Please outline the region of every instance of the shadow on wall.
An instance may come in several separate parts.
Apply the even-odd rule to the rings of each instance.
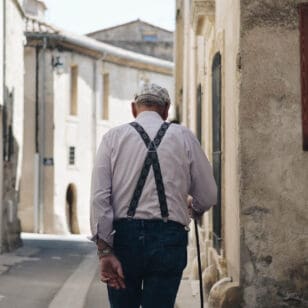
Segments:
[[[2,124],[3,144],[3,191],[2,202],[3,206],[1,210],[2,212],[2,221],[1,225],[2,241],[1,245],[2,251],[0,252],[10,251],[22,245],[22,242],[20,237],[21,227],[21,223],[17,216],[17,211],[19,199],[19,191],[16,190],[18,153],[19,153],[19,147],[14,136],[13,127],[13,117],[14,95],[14,90],[11,92],[5,87],[4,105],[1,111]]]

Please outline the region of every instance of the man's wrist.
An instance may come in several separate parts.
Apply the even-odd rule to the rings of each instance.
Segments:
[[[100,260],[103,257],[105,257],[113,254],[113,250],[111,246],[110,246],[104,241],[100,239],[98,239],[97,244],[97,254],[99,257]]]
[[[99,258],[100,259],[107,256],[113,255],[113,249],[110,247],[107,247],[99,249],[98,247],[97,254]]]

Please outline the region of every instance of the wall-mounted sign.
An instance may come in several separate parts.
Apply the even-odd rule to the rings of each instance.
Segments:
[[[53,158],[44,158],[43,161],[43,165],[48,166],[53,166],[54,164]]]

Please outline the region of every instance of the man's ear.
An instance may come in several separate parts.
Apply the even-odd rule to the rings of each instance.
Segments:
[[[170,104],[167,104],[164,108],[162,117],[164,121],[167,120],[170,106]]]
[[[136,118],[138,113],[137,110],[136,104],[137,103],[133,102],[131,104],[131,109],[133,117]]]

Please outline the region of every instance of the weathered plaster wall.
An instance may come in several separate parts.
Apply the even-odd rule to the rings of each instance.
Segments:
[[[296,5],[299,1],[267,1],[241,0],[242,23],[241,28],[241,36],[242,76],[239,114],[240,118],[240,198],[241,244],[241,283],[243,287],[244,307],[307,307],[307,265],[308,245],[307,247],[308,165],[308,153],[302,151],[299,45],[298,16]]]
[[[4,31],[3,26],[3,22],[1,22],[0,25],[0,106],[4,105],[3,104],[3,64],[4,66],[3,59],[4,54],[3,45],[3,37]],[[0,0],[0,20],[2,21],[4,20],[4,16],[3,7],[4,9],[3,2],[4,0]]]
[[[53,100],[54,96],[53,85],[53,71],[51,65],[52,58],[48,50],[43,50],[43,48],[39,48],[38,55],[38,110],[40,117],[38,120],[38,131],[36,132],[36,83],[37,78],[36,73],[36,52],[35,48],[26,47],[24,52],[25,64],[25,91],[24,95],[25,103],[25,110],[23,127],[24,139],[22,173],[20,195],[20,204],[18,213],[21,220],[22,230],[26,232],[52,232],[53,228],[53,202],[54,194],[53,179],[54,173],[53,166],[48,166],[43,164],[44,158],[54,158],[53,153],[53,129],[54,125],[53,118]],[[35,165],[35,156],[37,149],[40,154],[41,175],[38,176]],[[36,211],[41,217],[41,225],[36,225],[35,219]],[[36,186],[36,182],[39,176],[40,185]],[[36,148],[36,133],[38,139],[37,142],[38,148]],[[34,204],[36,197],[39,205]],[[36,194],[38,190],[41,197]],[[38,206],[40,210],[33,208]]]
[[[23,58],[24,28],[23,18],[16,5],[13,1],[8,0],[6,3],[6,19],[5,30],[6,34],[5,45],[6,61],[5,82],[3,90],[4,99],[3,100],[5,114],[7,121],[7,126],[2,128],[7,132],[10,124],[12,128],[12,134],[10,140],[13,145],[13,149],[12,154],[3,163],[3,180],[2,207],[1,231],[2,235],[1,240],[1,247],[2,251],[13,249],[21,243],[20,238],[20,223],[17,217],[17,210],[19,199],[19,189],[21,168],[23,139],[22,127],[23,119],[23,110],[24,106],[23,101],[23,74],[24,62]],[[4,21],[1,18],[1,23]],[[8,145],[5,142],[4,146]]]
[[[237,68],[237,58],[239,50],[240,4],[240,0],[234,1],[216,1],[215,24],[215,32],[213,35],[213,41],[209,43],[207,54],[208,58],[207,67],[207,78],[208,104],[212,106],[212,65],[214,56],[217,52],[221,52],[222,62],[222,125],[221,129],[222,137],[222,232],[223,243],[222,247],[226,261],[227,267],[227,275],[232,278],[234,282],[239,282],[240,269],[239,258],[240,245],[239,240],[239,200],[238,153],[238,117],[239,95],[239,74]],[[212,135],[212,121],[209,121],[207,130]],[[208,148],[212,149],[210,143]],[[211,107],[209,114],[212,114]]]
[[[3,58],[4,54],[3,37],[4,31],[3,27],[3,23],[1,23],[0,26],[0,117],[2,120],[3,114],[3,75],[4,63]],[[3,186],[3,160],[1,157],[0,162],[0,243],[2,243],[3,232],[2,231],[2,214],[3,202],[2,198]],[[3,124],[1,120],[0,123],[0,153],[3,153]],[[4,18],[3,1],[5,0],[0,0],[0,20],[3,20]]]
[[[39,128],[39,133],[42,134],[41,139],[41,159],[48,159],[53,158],[53,165],[43,164],[42,167],[42,173],[41,178],[43,179],[42,184],[41,191],[43,203],[42,208],[42,219],[43,225],[41,228],[42,232],[47,233],[54,233],[54,207],[56,206],[55,199],[55,189],[54,185],[55,169],[55,164],[57,163],[57,159],[54,155],[54,146],[55,142],[54,138],[55,122],[54,114],[55,114],[54,104],[55,96],[58,89],[54,89],[55,75],[52,65],[52,53],[48,50],[41,49],[39,59],[39,81],[40,79],[39,88],[39,100],[42,104],[39,108],[41,114],[45,113],[44,117],[40,119],[41,121]]]
[[[24,80],[25,92],[24,100],[25,102],[23,131],[24,133],[23,161],[22,168],[22,174],[20,192],[20,203],[18,213],[21,220],[21,224],[23,232],[34,232],[34,215],[33,211],[34,197],[34,166],[35,144],[35,134],[36,129],[35,124],[36,111],[35,106],[35,90],[36,76],[35,72],[36,66],[36,62],[35,49],[26,47],[24,55],[25,63],[25,76]]]

